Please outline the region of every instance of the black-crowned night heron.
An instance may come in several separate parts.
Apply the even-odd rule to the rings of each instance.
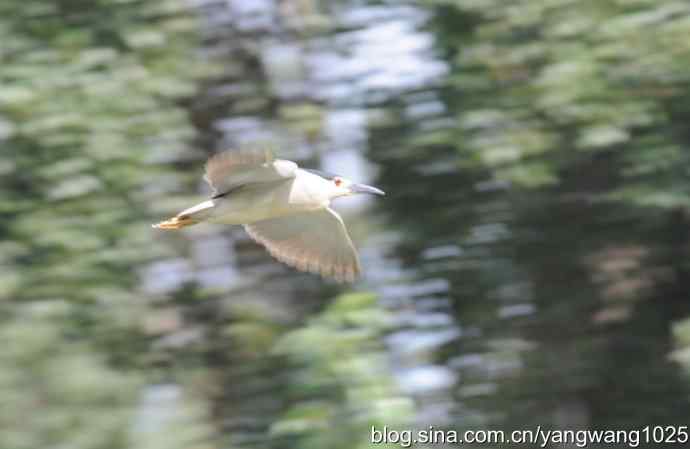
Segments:
[[[274,159],[269,151],[246,150],[242,151],[227,151],[211,157],[206,165],[205,179],[213,189],[212,198],[185,210],[168,220],[152,226],[161,229],[177,229],[202,222],[243,225],[248,234],[257,242],[263,245],[276,259],[300,270],[313,272],[342,281],[354,281],[360,270],[358,256],[341,217],[329,207],[332,199],[362,193],[384,195],[383,191],[370,186],[354,183],[347,179],[313,170],[301,169],[293,161]]]

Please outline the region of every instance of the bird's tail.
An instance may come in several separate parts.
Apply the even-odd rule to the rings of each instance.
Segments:
[[[198,204],[179,213],[174,217],[151,226],[154,228],[168,230],[175,230],[201,222],[208,218],[211,210],[214,206],[214,203],[211,199],[202,203]]]

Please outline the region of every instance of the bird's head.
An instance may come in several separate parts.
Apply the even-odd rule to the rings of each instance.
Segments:
[[[325,179],[328,183],[329,194],[330,198],[334,198],[359,194],[364,194],[385,195],[385,192],[377,188],[363,184],[359,184],[341,176],[327,173],[315,170],[308,170],[311,172]]]

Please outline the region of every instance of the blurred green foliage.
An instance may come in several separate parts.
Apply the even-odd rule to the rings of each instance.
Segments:
[[[582,193],[622,199],[642,205],[687,206],[689,197],[687,108],[690,79],[687,69],[690,51],[687,37],[690,33],[690,5],[684,2],[647,0],[545,1],[518,0],[506,5],[503,1],[428,0],[441,11],[437,20],[449,25],[439,41],[456,69],[448,81],[461,92],[457,102],[462,104],[455,136],[478,163],[487,168],[495,178],[528,188],[567,183],[593,165],[616,167],[597,185],[581,186]]]
[[[426,28],[435,35],[438,53],[449,65],[449,74],[442,82],[389,101],[386,119],[371,125],[372,158],[381,166],[380,183],[397,194],[386,198],[390,221],[402,237],[395,253],[418,282],[443,279],[453,316],[466,333],[433,354],[440,365],[453,367],[460,380],[454,394],[454,429],[499,428],[508,430],[542,426],[557,428],[630,428],[656,422],[683,424],[690,414],[690,389],[687,373],[687,318],[690,314],[690,215],[688,211],[690,160],[688,123],[690,7],[684,1],[518,1],[424,0],[434,15]],[[442,105],[425,121],[415,120],[409,112],[419,98]]]
[[[368,440],[371,426],[408,426],[413,416],[413,403],[399,390],[392,378],[383,338],[394,324],[391,313],[381,308],[376,295],[362,292],[339,295],[310,317],[286,315],[284,300],[291,298],[287,294],[272,304],[263,302],[252,286],[252,291],[235,290],[228,298],[217,297],[197,298],[183,305],[188,327],[203,329],[200,341],[175,350],[176,364],[189,387],[209,398],[212,412],[208,419],[221,433],[223,444],[232,447],[362,448],[371,446]]]
[[[145,288],[148,264],[183,254],[178,240],[152,237],[151,218],[189,204],[198,170],[182,176],[179,166],[203,156],[190,151],[190,143],[199,136],[189,116],[201,81],[221,75],[212,61],[200,61],[200,22],[181,0],[8,1],[0,3],[0,245],[0,335],[7,348],[0,356],[0,447],[10,449],[46,447],[94,448],[215,448],[221,436],[232,444],[278,445],[289,439],[316,447],[351,447],[347,432],[358,432],[358,446],[365,446],[369,423],[405,419],[410,405],[396,394],[384,365],[381,338],[385,321],[372,295],[346,295],[309,323],[273,321],[270,310],[251,304],[226,308],[226,301],[239,295],[235,290],[226,297],[186,283],[168,295]],[[319,110],[307,105],[281,107],[278,113],[291,126],[315,139],[321,134]],[[227,72],[251,80],[252,61],[227,61]],[[265,95],[252,93],[252,102],[267,103]],[[316,421],[304,420],[304,410],[313,410]],[[234,420],[261,424],[228,426]],[[208,111],[200,110],[196,118],[203,122]],[[297,368],[294,374],[283,365],[286,361]],[[306,424],[296,432],[297,421]],[[170,194],[184,190],[190,195]]]
[[[173,159],[183,152],[194,132],[179,101],[195,93],[195,82],[208,68],[195,62],[197,22],[180,1],[66,0],[7,0],[0,3],[0,231],[0,329],[5,347],[0,358],[0,446],[7,449],[46,447],[95,448],[139,448],[131,432],[146,374],[149,340],[142,322],[151,302],[140,290],[136,267],[171,251],[150,238],[148,214],[156,193],[150,187],[165,180],[165,170],[154,162]],[[197,434],[191,441],[178,432],[179,438],[164,447],[206,447]],[[151,439],[146,447],[156,447]]]
[[[188,111],[211,147],[218,137],[215,119],[246,116],[319,144],[329,110],[311,98],[285,100],[268,88],[256,34],[228,31],[223,73],[198,58],[200,25],[181,0],[5,0],[0,3],[0,273],[0,336],[6,348],[0,355],[0,447],[141,448],[272,447],[329,448],[368,447],[369,426],[408,426],[414,406],[392,383],[383,337],[398,326],[373,294],[337,294],[333,286],[314,288],[293,272],[284,284],[272,278],[259,288],[239,282],[236,291],[211,292],[189,283],[166,296],[142,288],[140,272],[149,262],[183,255],[179,240],[152,239],[149,217],[189,205],[191,199],[171,192],[193,192],[199,171],[178,169],[187,161],[203,158],[188,147],[198,137]],[[688,191],[690,6],[678,1],[465,0],[419,0],[435,13],[428,27],[450,72],[427,98],[438,98],[450,121],[414,120],[404,113],[428,92],[404,92],[386,103],[367,137],[387,191],[385,213],[401,240],[393,249],[407,271],[392,289],[413,307],[418,299],[460,325],[462,337],[428,353],[429,360],[457,373],[458,385],[451,390],[456,429],[572,424],[584,415],[592,425],[614,427],[686,421],[690,406],[687,377],[676,365],[690,366],[688,315]],[[175,399],[147,405],[147,391],[168,383],[185,385]],[[318,27],[297,35],[301,43],[331,32],[331,17],[317,15]],[[141,410],[158,406],[168,420],[161,422]],[[298,2],[297,13],[322,9],[313,2]],[[205,93],[196,91],[199,79],[207,81]]]
[[[310,449],[325,448],[363,448],[378,447],[369,441],[371,426],[403,429],[410,424],[414,408],[411,400],[400,393],[389,376],[388,359],[381,340],[385,332],[391,329],[391,317],[377,305],[377,296],[366,293],[352,293],[338,297],[328,308],[301,327],[284,335],[274,347],[274,352],[285,356],[295,367],[290,373],[287,394],[291,406],[270,427],[270,435],[290,442],[292,447]]]

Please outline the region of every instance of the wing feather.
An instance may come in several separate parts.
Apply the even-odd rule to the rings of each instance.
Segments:
[[[352,282],[361,271],[357,253],[340,216],[331,209],[321,210],[261,221],[245,225],[245,230],[256,242],[264,246],[275,259],[300,270],[317,273],[325,277],[333,278],[339,282]]]
[[[213,189],[214,196],[223,195],[240,186],[253,183],[271,182],[294,177],[298,165],[293,162],[279,159],[275,160],[271,152],[267,150],[250,149],[242,150],[228,150],[217,154],[211,157],[206,164],[204,178]]]

